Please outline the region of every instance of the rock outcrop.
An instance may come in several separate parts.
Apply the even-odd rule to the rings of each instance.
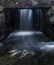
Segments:
[[[3,5],[5,7],[32,7],[41,6],[46,7],[47,6],[48,7],[52,5],[53,3],[54,5],[54,0],[4,0],[6,1],[2,0],[0,1],[0,5]]]

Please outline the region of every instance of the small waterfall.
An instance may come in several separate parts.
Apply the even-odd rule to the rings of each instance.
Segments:
[[[30,9],[20,9],[20,30],[32,30],[32,10]]]
[[[36,24],[36,29],[40,30],[41,31],[42,31],[43,19],[42,14],[43,16],[42,10],[40,9],[35,9],[35,18],[36,16],[35,20]]]
[[[39,23],[40,31],[42,31],[43,19],[42,14],[42,10],[40,8],[39,13]]]

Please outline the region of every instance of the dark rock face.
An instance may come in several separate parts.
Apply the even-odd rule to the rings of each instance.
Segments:
[[[53,0],[4,0],[6,1],[2,0],[1,1],[1,5],[5,6],[6,7],[27,7],[25,8],[29,7],[33,7],[40,6],[48,7],[52,5],[53,4]]]
[[[47,12],[46,14],[47,16],[46,15],[47,21],[46,25],[45,23],[44,25],[45,25],[43,30],[45,31],[46,35],[48,35],[54,42],[54,6],[52,6]]]
[[[4,17],[4,13],[0,14],[0,40],[2,40],[5,36],[5,24]]]
[[[7,29],[8,29],[6,25],[4,12],[3,10],[3,6],[0,6],[0,41],[4,40],[7,34],[8,34]]]

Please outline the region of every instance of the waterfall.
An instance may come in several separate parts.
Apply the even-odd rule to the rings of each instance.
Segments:
[[[35,14],[36,18],[35,23],[36,21],[36,29],[40,30],[41,31],[42,31],[43,19],[42,14],[43,16],[42,10],[40,9],[35,9]]]
[[[20,9],[20,30],[32,30],[32,10],[30,9]]]

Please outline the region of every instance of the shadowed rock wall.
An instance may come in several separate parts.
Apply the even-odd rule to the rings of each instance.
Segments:
[[[54,6],[54,0],[1,0],[0,3],[0,5],[3,5],[5,7],[32,7],[41,6],[46,7],[47,6],[48,7],[52,5],[53,4]]]

